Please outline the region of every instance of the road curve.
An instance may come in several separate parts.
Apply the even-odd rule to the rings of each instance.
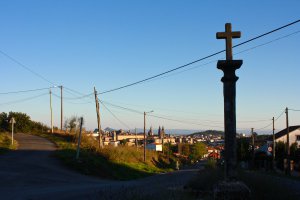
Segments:
[[[46,139],[40,137],[27,134],[17,133],[15,137],[19,144],[19,149],[0,156],[0,199],[45,199],[100,199],[132,199],[133,196],[136,199],[142,199],[146,196],[156,196],[160,191],[182,186],[198,171],[194,170],[189,170],[153,176],[142,179],[130,181],[117,181],[103,180],[79,174],[64,167],[56,158],[52,156],[53,152],[57,149],[55,145]]]

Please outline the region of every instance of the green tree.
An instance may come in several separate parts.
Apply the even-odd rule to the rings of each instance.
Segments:
[[[204,143],[201,142],[191,145],[191,152],[189,156],[189,158],[193,161],[200,160],[204,155],[205,154],[207,153],[207,148],[205,147],[207,147]]]
[[[189,156],[190,154],[190,145],[185,143],[184,144],[180,144],[181,146],[181,153],[182,155]]]
[[[14,125],[14,128],[16,132],[22,132],[27,133],[31,131],[32,124],[30,118],[27,114],[19,112],[9,112],[8,119],[10,120],[13,116],[16,122]],[[9,130],[11,130],[11,126],[9,126]]]
[[[7,113],[3,112],[1,113],[0,114],[0,131],[7,131],[8,129],[9,124],[8,121],[8,117]]]

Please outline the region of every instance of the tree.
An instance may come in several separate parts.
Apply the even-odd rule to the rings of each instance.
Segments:
[[[11,131],[11,124],[10,126],[9,121],[13,116],[16,122],[14,125],[15,132],[24,132],[22,133],[36,132],[47,131],[49,128],[45,125],[39,122],[32,121],[28,115],[24,113],[18,112],[9,112],[9,114],[8,114],[4,112],[0,113],[0,131]]]
[[[189,156],[192,161],[200,160],[207,152],[207,149],[205,144],[201,142],[197,143],[193,145],[191,145],[191,152]]]
[[[76,128],[78,124],[79,126],[80,122],[80,118],[79,118],[76,116],[71,116],[71,117],[66,119],[64,123],[64,127],[67,132],[67,130],[68,128],[71,134],[72,130]]]
[[[181,145],[181,154],[187,156],[191,155],[190,154],[190,145],[185,143],[179,145]]]
[[[8,117],[7,113],[3,112],[1,113],[0,114],[0,131],[7,131],[8,129],[9,124],[8,121]]]

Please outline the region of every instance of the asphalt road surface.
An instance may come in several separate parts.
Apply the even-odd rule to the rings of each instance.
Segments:
[[[184,170],[172,173],[162,174],[149,177],[142,179],[130,181],[118,181],[104,180],[82,175],[66,168],[52,155],[56,148],[55,144],[41,137],[25,134],[17,133],[15,137],[19,144],[18,150],[10,152],[0,156],[0,199],[28,199],[32,200],[37,199],[42,199],[44,200],[51,199],[139,199],[151,198],[160,199],[181,199],[173,195],[172,189],[180,188],[196,174],[198,170]]]

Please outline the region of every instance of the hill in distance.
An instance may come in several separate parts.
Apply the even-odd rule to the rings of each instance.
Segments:
[[[202,135],[206,136],[210,135],[215,136],[224,136],[224,132],[223,131],[213,130],[208,130],[204,131],[196,132],[189,135],[191,136],[195,136],[200,135],[198,136]]]

